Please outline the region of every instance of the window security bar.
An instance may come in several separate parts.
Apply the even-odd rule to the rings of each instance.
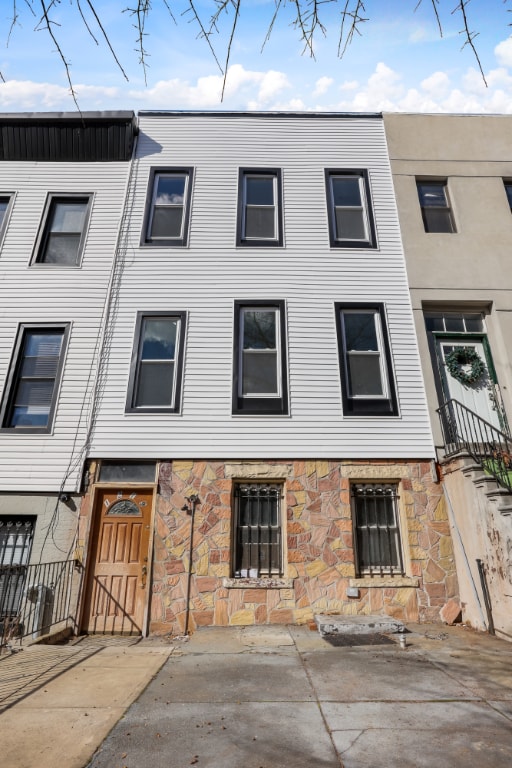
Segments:
[[[386,576],[403,575],[404,571],[398,523],[397,506],[398,497],[396,484],[355,484],[352,488],[353,501],[354,505],[358,570],[360,574],[375,576]]]
[[[236,578],[247,577],[273,577],[282,576],[282,551],[281,508],[282,486],[277,484],[240,484],[235,487],[235,503],[236,525],[235,554],[234,574]]]

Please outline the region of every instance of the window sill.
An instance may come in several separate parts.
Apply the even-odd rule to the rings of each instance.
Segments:
[[[351,578],[349,582],[349,587],[368,588],[417,588],[419,585],[419,581],[417,577],[397,576],[391,576],[377,577],[365,576],[367,577]]]
[[[223,578],[223,587],[227,589],[293,589],[293,579],[289,578],[275,577],[252,577],[244,577],[240,578]]]

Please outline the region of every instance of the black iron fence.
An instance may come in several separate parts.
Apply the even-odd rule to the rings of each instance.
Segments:
[[[466,451],[482,468],[488,475],[494,478],[499,485],[512,493],[512,437],[508,434],[501,431],[458,401],[451,399],[438,409],[443,435],[446,456],[451,456],[460,451]]]
[[[63,628],[73,623],[75,619],[75,609],[81,578],[81,566],[75,559],[57,562],[27,565],[12,565],[0,566],[0,647],[10,645],[17,640],[30,636],[34,639],[48,633],[52,627],[61,624]]]

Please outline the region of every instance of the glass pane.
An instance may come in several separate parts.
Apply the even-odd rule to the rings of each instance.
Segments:
[[[275,211],[274,207],[266,208],[246,207],[245,238],[252,239],[275,239]]]
[[[24,351],[24,355],[29,356],[40,356],[42,357],[57,356],[60,354],[63,333],[47,333],[34,331],[26,332]]]
[[[367,236],[365,228],[364,214],[362,209],[355,210],[344,208],[336,208],[335,212],[336,222],[336,238],[340,240],[366,240]]]
[[[39,408],[23,406],[14,406],[12,417],[8,426],[15,427],[46,427],[48,422],[49,409],[45,408]]]
[[[344,312],[343,317],[346,347],[347,351],[378,351],[378,341],[375,321],[376,317],[375,312]]]
[[[445,327],[447,332],[464,332],[465,329],[463,319],[461,316],[447,314],[445,317]]]
[[[243,359],[242,390],[242,396],[251,395],[278,395],[277,356],[275,352],[243,352]]]
[[[46,247],[41,259],[42,263],[73,265],[77,265],[81,234],[50,234],[47,240]]]
[[[245,176],[246,186],[246,204],[260,206],[258,205],[274,206],[274,177],[254,176]]]
[[[157,205],[183,205],[185,197],[186,176],[170,176],[158,175],[156,182],[156,193],[154,203]]]
[[[352,354],[347,355],[347,362],[350,394],[352,397],[361,396],[380,396],[384,395],[380,364],[380,356],[377,354],[366,354],[362,353]]]
[[[59,359],[58,357],[26,357],[23,361],[20,372],[22,377],[29,377],[52,378],[56,377]]]
[[[332,177],[332,186],[334,206],[362,206],[361,196],[360,181],[360,177]]]
[[[82,201],[76,201],[72,202],[58,202],[54,204],[50,228],[50,232],[68,232],[81,233],[83,229],[87,203]]]
[[[508,201],[508,203],[511,209],[512,209],[512,184],[508,183],[506,184],[505,185],[505,189]]]
[[[445,191],[445,184],[422,183],[424,184],[418,184],[418,192],[421,206],[426,207],[430,206],[443,207],[447,206]]]
[[[113,503],[108,509],[106,513],[107,516],[114,516],[118,515],[129,516],[142,516],[142,513],[136,503],[130,500],[123,499]]]
[[[426,231],[432,233],[453,233],[453,228],[451,214],[448,209],[443,210],[439,209],[427,209],[424,209]]]
[[[147,318],[143,321],[141,360],[174,360],[179,321],[178,319],[168,318]]]
[[[465,314],[464,317],[466,332],[470,333],[479,332],[484,332],[484,325],[483,318],[481,314]]]
[[[444,331],[444,316],[425,316],[425,322],[427,331],[435,331],[440,332]]]
[[[150,236],[154,238],[180,238],[182,233],[183,206],[176,206],[174,207],[155,207],[153,215],[152,226]]]
[[[276,349],[276,312],[273,310],[244,310],[243,315],[243,349]]]
[[[136,407],[149,407],[153,406],[169,407],[173,405],[173,396],[174,362],[169,363],[142,363],[140,367],[136,403]]]
[[[0,226],[1,228],[4,218],[9,202],[9,198],[0,198]]]
[[[43,412],[48,413],[52,398],[54,386],[54,380],[27,380],[23,379],[19,383],[15,399],[16,406],[29,406],[38,410],[43,409]]]
[[[154,462],[138,462],[130,463],[102,462],[99,475],[99,482],[154,482],[155,478],[156,466]]]

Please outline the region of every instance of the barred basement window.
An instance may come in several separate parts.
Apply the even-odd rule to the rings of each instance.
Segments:
[[[17,615],[25,584],[25,578],[32,545],[35,517],[0,517],[0,620],[13,617]]]
[[[357,569],[359,574],[382,575],[404,575],[398,519],[398,497],[396,484],[357,483],[352,486],[352,494],[356,543],[356,551]]]
[[[248,577],[263,577],[282,576],[282,548],[281,503],[283,488],[281,484],[242,483],[235,485],[235,531],[234,554],[234,574],[235,578]]]

